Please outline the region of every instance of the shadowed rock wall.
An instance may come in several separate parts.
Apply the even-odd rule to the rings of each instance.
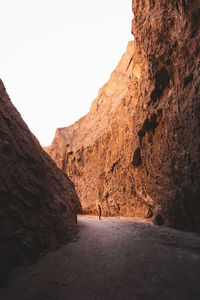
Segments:
[[[52,160],[41,147],[36,139],[31,133],[19,114],[9,99],[2,81],[0,81],[0,188],[0,286],[3,286],[6,282],[8,275],[10,269],[27,261],[33,261],[39,257],[41,253],[48,249],[55,249],[60,245],[72,239],[77,232],[76,213],[81,210],[81,206],[73,185],[66,175],[63,174]]]
[[[46,150],[59,166],[73,181],[85,212],[96,213],[98,203],[102,205],[104,215],[118,215],[148,217],[152,217],[155,222],[179,228],[200,232],[200,120],[199,81],[200,69],[199,26],[200,5],[199,1],[165,1],[140,1],[133,0],[133,9],[134,15],[132,31],[135,38],[135,42],[129,42],[127,50],[110,79],[100,90],[98,96],[94,101],[88,114],[71,126],[57,130],[53,143]]]

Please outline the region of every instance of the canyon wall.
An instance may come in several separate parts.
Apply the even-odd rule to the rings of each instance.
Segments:
[[[200,52],[199,42],[200,38],[199,30],[200,24],[200,1],[179,0],[175,1],[133,0],[133,7],[134,17],[132,27],[135,42],[129,42],[127,49],[115,71],[111,75],[110,79],[100,90],[98,96],[93,102],[89,113],[77,122],[71,126],[57,129],[55,137],[52,143],[46,150],[56,163],[70,178],[74,183],[85,213],[97,213],[97,203],[101,204],[104,216],[122,215],[152,218],[155,223],[164,224],[178,228],[200,232],[200,102],[199,98]]]
[[[76,213],[81,211],[81,206],[73,185],[67,176],[63,174],[53,161],[41,147],[36,139],[32,134],[11,102],[7,94],[2,81],[0,81],[0,189],[0,287],[5,286],[10,269],[18,265],[28,262],[32,262],[39,258],[42,253],[49,249],[55,249],[60,245],[69,241],[75,236],[77,229]]]

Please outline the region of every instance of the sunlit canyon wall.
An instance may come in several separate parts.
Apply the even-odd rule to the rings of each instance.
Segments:
[[[115,71],[111,75],[110,79],[100,90],[98,96],[93,102],[89,113],[77,122],[71,126],[57,129],[56,135],[52,144],[46,150],[55,161],[58,166],[67,174],[74,183],[85,213],[97,213],[97,203],[101,204],[104,216],[114,216],[118,215],[144,217],[152,218],[156,222],[161,223],[178,228],[200,232],[200,102],[199,98],[200,52],[199,42],[200,38],[199,30],[200,24],[200,2],[188,0],[137,1],[133,0],[133,6],[134,18],[132,24],[132,30],[134,37],[134,42],[129,42],[127,49]]]

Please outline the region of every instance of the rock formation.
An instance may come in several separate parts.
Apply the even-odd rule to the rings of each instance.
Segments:
[[[76,214],[81,208],[79,200],[75,192],[73,185],[66,175],[63,174],[52,160],[41,147],[36,139],[31,133],[19,114],[9,99],[2,81],[0,81],[0,168],[0,286],[3,286],[6,282],[8,275],[10,269],[27,261],[31,262],[38,258],[40,254],[48,249],[54,249],[73,238],[77,231]]]
[[[188,0],[164,0],[160,1],[148,0],[133,0],[133,8],[134,16],[132,30],[135,40],[129,43],[127,50],[110,79],[100,90],[98,96],[94,101],[88,114],[71,126],[57,130],[53,143],[46,150],[59,166],[71,179],[74,183],[84,211],[88,213],[96,213],[98,202],[102,207],[104,216],[113,215],[151,217],[156,224],[164,224],[178,228],[200,232],[200,102],[199,98],[200,52],[199,42],[200,38],[200,2]]]

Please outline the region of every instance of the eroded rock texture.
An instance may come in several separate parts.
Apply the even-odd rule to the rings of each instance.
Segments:
[[[154,1],[133,0],[133,33],[136,41],[128,43],[127,50],[116,69],[112,74],[109,82],[100,89],[98,97],[94,101],[88,114],[70,127],[58,129],[53,144],[46,149],[58,165],[73,181],[85,212],[96,213],[98,203],[102,205],[104,215],[116,215],[152,217],[155,223],[164,224],[178,228],[200,232],[200,112],[199,89],[200,61],[199,35],[200,19],[200,1],[173,0]]]
[[[0,188],[0,286],[5,284],[10,269],[27,261],[33,261],[39,257],[40,253],[48,249],[54,249],[73,238],[77,231],[76,218],[76,213],[81,209],[79,200],[75,192],[74,187],[70,180],[63,174],[52,160],[41,147],[36,139],[31,133],[19,114],[9,99],[2,81],[0,81]]]

